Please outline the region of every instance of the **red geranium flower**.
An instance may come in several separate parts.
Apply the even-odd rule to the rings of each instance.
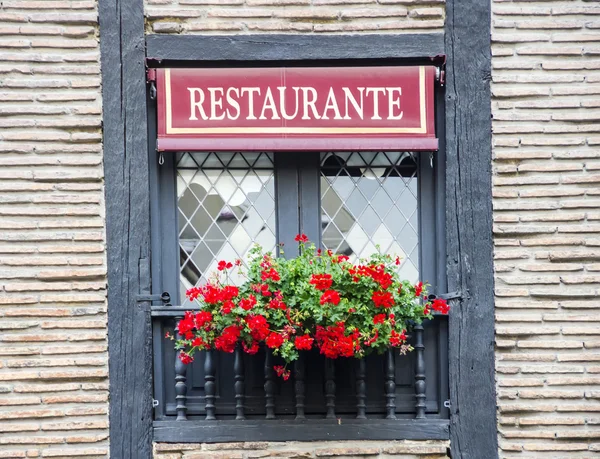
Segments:
[[[191,333],[194,328],[195,328],[194,317],[193,313],[190,311],[186,311],[182,320],[180,320],[177,326],[177,329],[180,335],[186,335],[187,333]]]
[[[213,320],[213,316],[211,312],[209,311],[201,311],[197,313],[196,314],[194,318],[195,326],[198,330],[199,329],[203,328],[205,325],[209,325],[212,321]]]
[[[261,341],[265,339],[269,334],[269,328],[267,320],[264,316],[260,315],[251,315],[246,318],[246,322],[251,331],[251,335],[254,340]]]
[[[431,307],[436,311],[437,311],[443,314],[448,314],[450,308],[449,307],[445,299],[436,298],[433,302]]]
[[[277,298],[273,298],[273,299],[269,301],[267,307],[271,309],[276,309],[285,310],[287,307],[285,303],[279,299]]]
[[[286,370],[283,366],[279,365],[276,365],[273,367],[277,375],[277,376],[282,377],[284,381],[288,380],[291,374],[291,370]]]
[[[256,304],[257,302],[256,298],[254,295],[250,294],[248,298],[245,298],[241,300],[239,304],[241,308],[247,311],[251,310]]]
[[[223,260],[222,260],[218,262],[217,270],[222,271],[226,269],[229,269],[233,267],[233,265],[231,262],[227,262]]]
[[[202,338],[203,337],[197,337],[192,341],[191,345],[194,347],[198,347],[202,349],[209,346],[208,345]]]
[[[374,329],[375,333],[374,333],[373,337],[365,341],[364,344],[369,347],[373,345],[378,338],[379,337],[378,333],[378,329]]]
[[[396,321],[395,323],[395,315],[394,313],[390,313],[389,315],[390,323],[391,325],[395,325]]]
[[[303,336],[298,336],[296,337],[294,342],[295,346],[298,350],[311,350],[314,339],[312,338],[308,335],[301,335]]]
[[[244,350],[247,354],[253,355],[257,353],[259,349],[259,344],[255,341],[251,341],[253,342],[249,345],[244,341],[243,340],[242,345],[242,346]]]
[[[223,330],[222,334],[215,339],[214,344],[216,349],[224,352],[233,353],[235,349],[238,340],[240,336],[241,327],[234,325],[230,325]]]
[[[277,282],[280,280],[280,276],[278,272],[273,268],[268,269],[270,270],[265,270],[261,272],[261,279],[264,281],[271,279],[272,281]]]
[[[309,283],[314,286],[317,290],[324,291],[330,288],[333,282],[331,274],[313,274],[310,279]]]
[[[378,314],[374,316],[373,321],[374,324],[381,324],[385,322],[386,316],[385,314]]]
[[[230,314],[235,305],[232,301],[225,301],[222,306],[221,309],[222,312],[227,315],[228,314]]]
[[[281,347],[281,346],[284,342],[284,337],[280,334],[275,332],[271,332],[267,337],[265,342],[268,347],[273,349]]]
[[[397,347],[404,343],[406,340],[405,330],[403,330],[401,334],[394,330],[392,330],[389,341],[390,345],[394,347]]]
[[[355,350],[359,350],[359,333],[358,329],[349,335],[346,335],[345,324],[339,321],[336,325],[325,327],[317,326],[315,336],[321,354],[328,358],[334,359],[338,357],[353,357]]]
[[[309,241],[308,237],[304,234],[303,233],[301,234],[296,235],[295,240],[296,241],[301,243],[305,243]]]
[[[269,288],[268,284],[252,284],[251,287],[254,292],[261,294],[264,296],[272,296],[272,294],[269,290]]]
[[[417,297],[421,296],[423,288],[423,284],[422,282],[418,282],[415,286],[415,296]]]
[[[182,363],[187,364],[191,363],[194,361],[193,357],[186,353],[182,351],[181,353],[180,351],[179,357]]]
[[[327,303],[330,303],[334,305],[338,305],[340,301],[340,296],[338,292],[334,290],[326,290],[322,295],[320,299],[320,304],[323,305]]]
[[[190,301],[192,301],[196,299],[200,294],[201,293],[201,289],[197,287],[192,287],[186,291],[186,295]]]
[[[378,291],[374,291],[372,295],[372,299],[374,303],[377,308],[381,307],[388,308],[392,307],[394,304],[394,300],[392,294],[389,292]]]
[[[338,255],[337,257],[333,257],[331,260],[332,262],[337,263],[341,263],[350,259],[350,257],[346,255]]]

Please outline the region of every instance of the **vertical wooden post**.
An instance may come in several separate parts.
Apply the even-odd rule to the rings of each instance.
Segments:
[[[152,365],[151,320],[145,308],[150,306],[150,302],[139,303],[135,297],[141,293],[150,293],[150,194],[147,109],[147,99],[145,65],[144,0],[104,0],[98,3],[102,76],[103,131],[103,155],[106,215],[106,236],[108,291],[108,325],[110,396],[109,413],[110,435],[110,457],[138,459],[152,457],[153,388]]]
[[[241,345],[239,343],[235,350],[234,361],[234,378],[235,382],[234,386],[236,406],[236,420],[244,420],[245,418],[244,408],[245,392],[245,379],[244,368],[243,353]]]
[[[416,361],[415,372],[415,386],[416,408],[416,419],[425,419],[426,399],[426,382],[424,350],[424,333],[422,324],[414,327],[416,340],[415,343]]]
[[[216,420],[216,410],[215,406],[216,392],[216,383],[215,385],[216,376],[215,351],[211,350],[206,351],[206,355],[204,368],[205,374],[205,409],[206,413],[205,420]]]

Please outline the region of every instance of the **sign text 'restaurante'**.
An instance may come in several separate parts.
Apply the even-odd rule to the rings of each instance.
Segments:
[[[186,87],[189,94],[189,120],[219,121],[224,119],[235,121],[241,118],[247,120],[327,120],[331,119],[340,120],[365,119],[365,110],[370,120],[401,120],[404,116],[401,108],[402,86],[384,87],[344,86],[337,88],[330,86],[325,90],[311,86],[278,86],[274,88],[268,86],[264,89],[258,86],[222,87]]]

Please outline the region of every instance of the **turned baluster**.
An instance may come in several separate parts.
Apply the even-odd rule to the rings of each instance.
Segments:
[[[296,420],[305,420],[305,384],[304,380],[305,376],[305,362],[303,353],[300,353],[299,357],[294,364],[295,395],[296,407]]]
[[[216,359],[215,351],[206,351],[206,355],[204,367],[205,373],[205,409],[206,413],[205,420],[216,420],[215,410],[216,388],[215,380],[216,378],[216,366],[215,357]]]
[[[325,359],[325,385],[326,407],[326,419],[336,419],[335,410],[335,394],[336,390],[335,377],[335,362],[331,359]]]
[[[175,372],[175,386],[176,412],[177,414],[176,421],[183,421],[187,420],[187,415],[186,396],[187,390],[186,379],[187,365],[182,362],[178,356],[176,357],[174,366]],[[176,332],[176,338],[177,340],[181,339],[181,335]],[[180,321],[182,317],[176,318],[176,322]]]
[[[356,360],[357,364],[356,369],[356,386],[357,408],[357,412],[356,419],[366,419],[366,363],[364,358]]]
[[[236,408],[236,420],[244,420],[245,418],[244,408],[245,392],[245,382],[244,367],[243,354],[241,345],[238,345],[235,350],[234,361],[234,376],[235,384],[234,384]]]
[[[396,405],[396,393],[395,370],[395,358],[393,350],[389,349],[386,353],[385,360],[385,386],[386,408],[386,419],[396,419],[395,411]]]
[[[425,419],[426,401],[426,381],[425,368],[424,345],[424,330],[422,325],[418,325],[414,327],[415,333],[415,351],[416,355],[415,376],[416,415],[416,419]]]
[[[273,356],[271,350],[267,348],[265,355],[264,377],[265,379],[264,387],[265,393],[265,399],[266,419],[275,419],[275,389],[276,385],[274,380],[275,374],[273,367]]]

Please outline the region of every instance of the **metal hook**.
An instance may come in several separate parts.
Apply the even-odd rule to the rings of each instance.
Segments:
[[[430,152],[429,155],[430,166],[433,170],[434,165],[433,164],[433,159],[434,157],[433,152]]]
[[[162,166],[164,163],[164,156],[163,152],[160,152],[159,157],[158,164]]]

